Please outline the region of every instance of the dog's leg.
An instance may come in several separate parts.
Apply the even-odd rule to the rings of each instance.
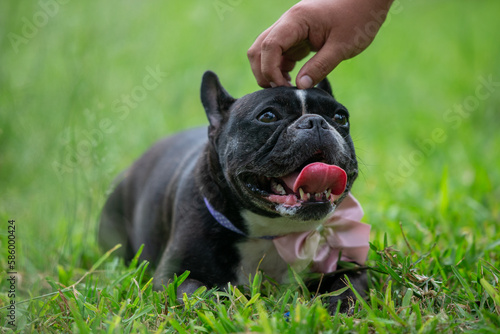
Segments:
[[[114,190],[108,199],[103,209],[99,226],[98,235],[98,241],[101,247],[107,251],[119,243],[123,246],[116,251],[115,255],[123,257],[128,261],[134,256],[127,230],[128,219],[123,206],[123,189],[124,185],[122,181]]]
[[[320,280],[315,280],[308,283],[307,286],[311,292],[326,293],[339,290],[348,286],[345,276],[347,276],[354,289],[364,298],[366,296],[367,286],[367,275],[365,270],[354,270],[348,272],[326,275]],[[354,303],[356,301],[356,297],[353,291],[350,288],[338,296],[329,296],[328,305],[329,310],[332,314],[336,312],[338,303],[341,303],[339,312],[344,313],[348,313],[350,309],[350,303]]]
[[[177,297],[181,299],[183,295],[185,292],[188,296],[191,295],[199,288],[206,285],[199,281],[195,279],[193,279],[187,278],[177,289]]]

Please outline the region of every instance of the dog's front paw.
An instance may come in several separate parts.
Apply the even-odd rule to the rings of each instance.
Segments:
[[[352,270],[347,273],[341,273],[325,275],[322,279],[311,281],[307,284],[310,291],[324,294],[337,291],[348,287],[348,289],[339,295],[328,297],[328,308],[331,314],[334,314],[337,310],[338,305],[340,302],[339,312],[341,313],[352,314],[357,297],[351,289],[346,279],[346,276],[358,294],[363,298],[365,297],[367,289],[367,276],[365,270],[357,271]]]
[[[181,299],[185,292],[189,297],[191,295],[199,288],[206,285],[199,281],[195,279],[193,279],[187,278],[177,289],[177,297]]]
[[[338,312],[347,314],[352,315],[354,311],[354,307],[356,299],[355,295],[350,288],[338,296],[332,296],[328,298],[328,309],[331,314],[336,313],[338,307]],[[338,286],[333,286],[330,291],[336,291],[342,289],[347,285],[343,283]],[[337,305],[340,303],[340,306]]]

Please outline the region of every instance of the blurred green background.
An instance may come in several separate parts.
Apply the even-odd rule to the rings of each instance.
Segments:
[[[58,277],[62,269],[77,276],[100,257],[95,235],[98,218],[113,178],[158,139],[171,133],[207,123],[198,97],[202,73],[209,69],[217,73],[228,92],[237,97],[259,89],[251,73],[245,53],[257,36],[277,19],[295,1],[233,0],[154,1],[108,0],[69,1],[65,0],[9,1],[0,2],[0,240],[1,254],[5,254],[8,219],[16,219],[17,268],[21,278],[19,289],[36,295],[46,287],[44,276]],[[402,1],[396,3],[387,21],[372,45],[358,57],[342,63],[329,77],[336,97],[350,109],[352,133],[361,167],[361,174],[353,191],[365,208],[365,221],[372,224],[372,240],[380,241],[387,232],[390,242],[406,252],[399,226],[401,221],[410,244],[425,253],[437,239],[437,247],[452,249],[462,240],[472,241],[484,256],[499,252],[500,140],[498,133],[500,98],[500,46],[498,42],[500,2],[494,0],[474,1]],[[6,256],[2,255],[0,272],[5,273]],[[460,261],[460,255],[450,255],[450,262]]]

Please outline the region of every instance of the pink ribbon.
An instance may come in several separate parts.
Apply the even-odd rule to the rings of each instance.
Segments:
[[[348,262],[356,262],[361,265],[365,263],[369,248],[369,243],[370,225],[359,222],[363,216],[363,211],[361,206],[357,200],[349,193],[321,227],[312,231],[293,233],[273,239],[274,244],[280,256],[297,271],[301,271],[309,266],[313,272],[324,273],[330,273],[336,270],[340,252],[342,254],[340,260]]]

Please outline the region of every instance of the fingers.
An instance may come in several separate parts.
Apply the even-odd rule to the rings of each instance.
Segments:
[[[282,68],[283,50],[284,46],[277,40],[272,37],[272,33],[265,38],[261,45],[261,60],[260,67],[264,78],[266,82],[269,82],[269,85],[273,87],[276,86],[289,86],[288,81],[283,75]],[[287,63],[288,67],[292,64]]]
[[[311,49],[305,38],[297,34],[289,34],[283,35],[283,31],[288,31],[278,26],[273,30],[271,30],[274,26],[264,32],[255,42],[247,53],[253,73],[260,87],[290,86],[291,78],[289,74],[295,66],[296,62],[304,58],[310,53]],[[345,57],[338,47],[338,43],[325,43],[315,55],[307,62],[306,62],[297,75],[296,84],[298,88],[303,89],[311,88],[327,76]]]
[[[261,46],[262,42],[266,37],[270,33],[268,32],[274,27],[272,26],[266,30],[261,34],[257,38],[247,52],[247,56],[250,62],[251,69],[259,85],[264,88],[270,87],[270,81],[266,80],[262,72],[261,65]]]
[[[297,23],[282,18],[260,35],[247,52],[253,74],[256,78],[259,85],[263,87],[278,86],[290,86],[290,77],[289,72],[294,68],[296,61],[302,59],[308,54],[310,50],[307,44],[302,42],[307,39],[307,35]]]
[[[383,22],[393,0],[302,0],[292,7],[272,26],[259,36],[248,52],[251,67],[259,85],[265,87],[283,85],[287,86],[290,77],[289,73],[294,67],[297,61],[306,57],[312,51],[318,51],[302,68],[297,75],[296,84],[298,88],[305,89],[310,88],[319,82],[339,64],[342,60],[351,58],[363,51],[371,42]]]
[[[337,48],[335,43],[325,43],[325,45],[308,61],[302,67],[297,75],[296,82],[296,86],[301,89],[305,89],[312,88],[322,80],[345,58],[340,50]]]
[[[291,77],[289,73],[293,70],[296,64],[296,61],[288,58],[289,57],[283,56],[281,58],[281,64],[280,68],[283,76],[286,80],[289,86],[291,86]]]

